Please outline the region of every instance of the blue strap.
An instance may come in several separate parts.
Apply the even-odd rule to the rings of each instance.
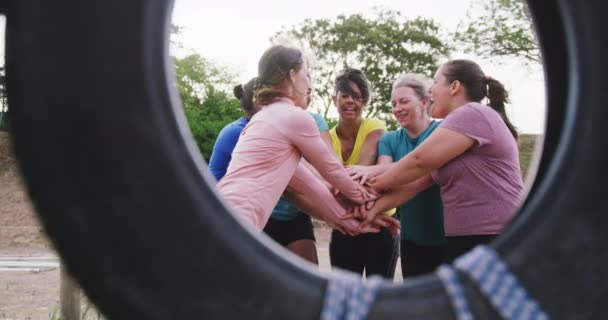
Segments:
[[[383,281],[381,277],[377,276],[372,276],[365,281],[361,279],[361,276],[356,274],[342,271],[335,271],[329,281],[326,289],[324,305],[321,314],[321,320],[362,320],[367,316],[375,299],[377,293]]]
[[[530,296],[494,250],[486,246],[478,246],[474,250],[455,260],[454,267],[466,274],[478,285],[482,294],[486,296],[503,319],[548,320],[549,318],[534,299]],[[475,319],[469,307],[457,274],[453,268],[443,265],[438,269],[437,274],[443,283],[459,320],[471,320]]]
[[[447,292],[454,311],[456,314],[456,319],[461,320],[473,320],[474,318],[471,312],[462,287],[460,284],[456,271],[452,268],[442,264],[437,271],[437,275],[441,280]]]

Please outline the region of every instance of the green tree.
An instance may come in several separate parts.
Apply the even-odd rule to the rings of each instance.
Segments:
[[[211,62],[198,54],[191,54],[182,58],[174,58],[176,80],[179,93],[190,129],[205,160],[209,160],[213,146],[218,134],[223,127],[243,115],[240,109],[240,102],[228,93],[229,88],[233,85],[235,76],[226,69]]]
[[[341,15],[334,19],[326,19],[306,20],[300,24],[281,31],[272,38],[272,42],[294,41],[304,49],[315,53],[315,57],[311,64],[311,72],[313,79],[315,94],[315,102],[320,102],[317,106],[326,119],[332,105],[333,81],[337,72],[346,67],[352,67],[360,69],[367,75],[374,89],[373,100],[369,103],[365,116],[376,117],[386,120],[389,127],[396,128],[395,122],[390,114],[390,96],[392,83],[400,73],[411,72],[432,75],[440,59],[448,54],[449,48],[441,39],[439,26],[433,20],[420,18],[409,20],[396,11],[376,9],[372,17],[356,14],[347,16]]]
[[[532,20],[525,0],[475,0],[469,9],[465,20],[460,23],[454,35],[456,41],[464,51],[474,53],[486,59],[494,60],[509,57],[520,59],[526,63],[539,64],[542,60]]]
[[[227,124],[239,118],[242,114],[239,101],[230,94],[236,76],[226,68],[211,61],[196,53],[190,53],[182,57],[173,57],[174,67],[177,87],[187,121],[195,140],[204,159],[208,161],[211,155],[213,145],[221,129]],[[178,38],[182,28],[176,25],[171,25],[171,36],[170,43],[172,51],[183,51],[183,47]]]
[[[201,153],[207,162],[210,158],[214,143],[219,133],[224,126],[244,115],[240,109],[240,102],[226,93],[221,91],[212,90],[207,96],[200,106],[189,107],[184,109],[187,120],[192,133]]]
[[[177,83],[182,101],[186,108],[192,106],[199,105],[213,90],[228,91],[235,80],[235,75],[231,73],[225,68],[215,64],[198,54],[194,53],[181,58],[174,58],[175,71]]]

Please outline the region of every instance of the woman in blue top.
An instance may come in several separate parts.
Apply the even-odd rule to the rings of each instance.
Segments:
[[[228,165],[232,157],[232,153],[240,136],[241,131],[247,124],[251,118],[258,110],[253,101],[253,88],[256,78],[254,78],[244,85],[240,85],[235,86],[233,92],[236,98],[240,100],[240,106],[245,115],[237,120],[225,126],[220,132],[215,142],[209,163],[209,170],[218,182],[226,173]]]
[[[391,163],[396,162],[407,155],[423,142],[438,126],[439,122],[431,119],[429,115],[430,98],[428,89],[431,81],[424,76],[412,74],[404,74],[394,82],[391,96],[392,112],[401,128],[395,131],[385,133],[378,145],[378,161],[376,166],[350,166],[348,169],[356,178],[374,176],[386,171]],[[443,225],[443,209],[440,190],[436,184],[399,206],[399,211],[401,219],[401,247],[400,245],[402,275],[404,278],[432,272],[441,264],[446,240]]]

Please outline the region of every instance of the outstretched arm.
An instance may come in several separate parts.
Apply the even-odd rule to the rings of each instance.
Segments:
[[[377,164],[378,152],[378,144],[380,139],[384,134],[387,131],[383,129],[377,129],[370,132],[366,137],[361,149],[359,161],[358,161],[357,165],[370,166]]]
[[[472,146],[476,142],[471,138],[458,132],[448,129],[439,127],[435,130],[423,143],[406,156],[391,166],[388,170],[376,177],[375,182],[372,184],[375,190],[380,191],[396,188],[399,186],[408,184],[420,178],[441,167],[451,160],[460,155]]]
[[[360,204],[366,202],[368,197],[361,186],[351,178],[336,156],[329,150],[320,137],[318,130],[314,122],[306,113],[302,113],[300,117],[291,120],[292,129],[285,133],[290,139],[290,140],[304,155],[307,159],[329,183],[335,187],[344,195],[349,199]]]
[[[347,170],[351,176],[355,180],[360,180],[360,183],[364,183],[368,181],[368,180],[381,174],[388,170],[393,164],[393,160],[391,156],[382,155],[378,157],[377,164],[369,166],[359,165],[353,165],[346,167]]]

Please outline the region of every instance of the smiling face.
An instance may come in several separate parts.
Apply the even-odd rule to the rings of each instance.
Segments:
[[[353,82],[349,80],[350,92],[337,91],[336,96],[333,97],[334,103],[336,105],[337,109],[340,119],[349,120],[354,120],[362,118],[362,112],[365,106],[360,88]]]
[[[448,82],[448,80],[444,74],[444,68],[446,68],[446,65],[442,65],[437,71],[433,79],[433,84],[429,90],[431,97],[432,104],[431,111],[431,117],[436,118],[442,119],[446,117],[450,111],[450,105],[454,92],[453,84]]]
[[[426,114],[426,109],[428,106],[428,99],[419,97],[415,90],[407,86],[405,87],[399,87],[393,90],[391,96],[392,112],[400,126],[407,129],[412,128],[415,126],[419,126],[425,122],[423,121],[429,117]]]

